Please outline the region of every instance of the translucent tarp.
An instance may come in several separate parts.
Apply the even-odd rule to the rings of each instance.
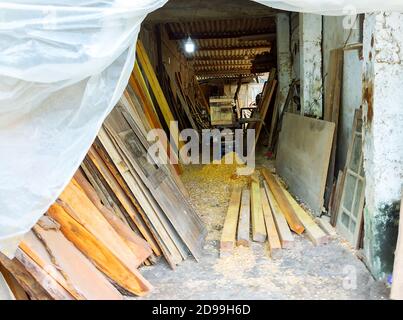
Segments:
[[[277,9],[290,11],[312,13],[327,15],[351,15],[379,11],[392,11],[403,12],[403,0],[386,0],[382,1],[378,0],[285,0],[281,1],[269,0],[253,0],[260,3]]]
[[[64,188],[80,164],[106,116],[122,94],[133,66],[135,55],[135,44],[141,23],[147,14],[163,5],[167,0],[2,0],[0,4],[0,250],[12,257],[20,238],[31,228]],[[330,14],[345,14],[346,7],[356,6],[358,12],[377,10],[380,1],[295,0],[281,1],[259,0],[258,2],[280,9]],[[381,10],[401,10],[403,5],[401,0],[383,0]]]
[[[136,39],[142,22],[146,15],[164,4],[166,0],[112,0],[108,1],[88,0],[18,0],[20,1],[0,1],[0,249],[11,257],[21,236],[29,230],[57,197],[74,174],[94,139],[103,121],[123,92],[134,64]]]

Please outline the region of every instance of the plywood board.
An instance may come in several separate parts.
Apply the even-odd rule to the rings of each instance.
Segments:
[[[276,166],[277,172],[285,181],[289,187],[290,191],[298,197],[312,209],[318,215],[321,213],[324,200],[324,193],[335,126],[334,123],[302,116],[290,113],[286,113],[283,120],[276,159]]]

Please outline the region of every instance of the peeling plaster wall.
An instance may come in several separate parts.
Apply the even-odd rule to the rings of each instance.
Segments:
[[[289,86],[291,81],[291,72],[292,74],[290,43],[290,17],[289,13],[280,13],[276,15],[276,27],[277,49],[277,64],[279,84],[278,85],[278,92],[276,102],[281,108],[283,107],[289,90]]]
[[[336,165],[336,173],[344,168],[349,144],[351,137],[351,133],[354,116],[354,110],[359,108],[362,102],[362,63],[359,50],[344,51],[343,78],[342,95],[340,109],[337,146]],[[360,31],[358,20],[356,24],[347,22],[345,26],[346,17],[325,16],[323,19],[323,40],[322,44],[323,58],[324,97],[326,96],[329,66],[330,50],[342,47],[346,44],[356,43],[360,41]]]
[[[364,41],[363,53],[364,57],[363,76],[363,110],[365,124],[364,129],[364,165],[366,176],[365,236],[364,244],[372,272],[378,278],[383,278],[392,271],[395,246],[396,242],[399,207],[402,189],[403,173],[403,72],[403,14],[395,13],[366,14],[364,25]]]
[[[322,15],[299,13],[299,28],[300,62],[301,94],[301,113],[322,118],[322,52],[321,48],[322,40]]]

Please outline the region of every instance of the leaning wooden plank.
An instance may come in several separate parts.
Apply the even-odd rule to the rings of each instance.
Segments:
[[[240,245],[245,246],[250,246],[250,192],[247,188],[242,191],[241,205],[240,207],[239,220],[237,234],[237,245],[240,246]]]
[[[340,208],[340,204],[342,193],[342,192],[344,185],[345,176],[346,176],[344,171],[340,170],[339,170],[335,191],[334,197],[330,210],[331,219],[330,220],[330,225],[335,226],[337,221],[339,208]]]
[[[16,300],[16,299],[11,289],[3,276],[3,275],[0,271],[0,301],[3,300]]]
[[[78,186],[74,180],[71,181],[60,195],[59,198],[69,208],[68,212],[72,214],[74,218],[90,232],[101,242],[105,244],[125,265],[131,269],[135,269],[140,265],[141,261],[134,255],[120,236],[116,232],[86,195]]]
[[[27,293],[23,287],[12,273],[3,266],[0,258],[0,271],[11,290],[16,300],[29,300],[29,297]]]
[[[238,224],[239,212],[241,193],[241,189],[239,186],[235,186],[232,191],[231,198],[228,206],[227,213],[223,226],[220,244],[220,255],[222,256],[228,253],[232,252],[236,242],[236,233]]]
[[[74,297],[66,290],[55,280],[38,265],[36,264],[34,260],[29,257],[25,252],[18,248],[15,255],[16,258],[26,269],[44,289],[54,300],[74,300]]]
[[[119,157],[117,161],[116,157],[117,151],[105,131],[101,129],[98,136],[99,140],[96,140],[91,149],[96,150],[91,160],[98,169],[108,185],[115,192],[118,199],[143,236],[150,245],[155,254],[159,257],[162,253],[160,248],[161,244],[157,241],[157,237],[152,227],[148,216],[143,209],[146,205],[146,201],[143,200],[141,192],[139,192],[136,184],[130,184],[131,180],[127,178],[130,172],[124,158]]]
[[[271,208],[265,191],[264,188],[260,188],[261,195],[262,207],[264,218],[267,233],[268,243],[271,255],[275,255],[281,248],[281,244],[274,220]]]
[[[144,262],[152,253],[150,245],[142,238],[137,235],[126,225],[108,209],[104,206],[102,204],[95,191],[90,184],[81,173],[77,171],[74,178],[82,188],[85,193],[115,230],[123,239],[141,262]]]
[[[253,241],[258,242],[265,242],[267,236],[264,219],[262,207],[261,194],[260,192],[259,181],[257,177],[257,181],[252,179],[250,188],[251,200],[251,211],[252,233],[252,237]]]
[[[284,215],[291,230],[301,235],[304,231],[304,227],[300,222],[297,214],[294,209],[289,202],[281,187],[277,181],[274,177],[265,167],[262,171],[263,175],[281,210]]]
[[[115,108],[108,117],[105,123],[106,128],[110,134],[114,142],[118,148],[126,158],[131,170],[138,175],[143,183],[151,192],[153,196],[175,229],[181,239],[197,261],[202,255],[204,241],[206,234],[206,229],[196,212],[179,192],[178,188],[174,185],[164,169],[159,167],[154,163],[150,163],[146,148],[141,143],[139,137],[139,133],[134,131],[124,119],[119,108]],[[184,214],[176,214],[181,211]]]
[[[108,179],[108,183],[114,184],[113,190],[120,186],[127,184],[128,190],[124,193],[119,193],[120,201],[132,212],[138,211],[145,221],[149,221],[149,228],[163,253],[169,265],[173,268],[180,262],[183,261],[181,254],[175,244],[174,240],[170,234],[171,229],[170,225],[165,224],[163,220],[163,216],[157,214],[158,207],[154,206],[152,200],[148,195],[148,190],[143,189],[141,184],[137,177],[131,172],[126,164],[124,159],[115,147],[107,132],[102,128],[99,133],[98,136],[103,146],[108,153],[112,160],[113,164],[106,163],[111,170],[115,164],[123,180],[118,180],[118,184],[114,183],[114,179]],[[105,171],[106,177],[109,173]],[[119,175],[115,173],[114,176],[116,177]],[[153,248],[154,253],[157,250]],[[93,155],[95,160],[96,154]]]
[[[27,254],[43,269],[68,291],[71,295],[80,300],[123,300],[122,296],[96,267],[69,241],[64,236],[56,227],[52,226],[43,228],[39,222],[27,236],[22,243],[21,249]],[[45,216],[41,220],[50,218]]]
[[[391,293],[391,299],[399,300],[403,300],[403,223],[399,223],[399,228],[398,235],[397,244],[395,252],[395,257],[393,269],[393,275]],[[400,221],[403,221],[403,195],[402,197],[400,207]]]
[[[138,39],[137,44],[137,51],[138,60],[144,72],[146,77],[150,84],[151,89],[153,92],[157,102],[163,115],[165,121],[168,127],[170,127],[170,123],[175,120],[172,113],[170,109],[167,101],[160,86],[159,82],[152,67],[144,47],[142,43]],[[174,150],[178,150],[184,145],[183,141],[179,141],[178,145],[173,145]],[[175,136],[179,136],[179,132],[170,132]]]
[[[324,244],[328,242],[328,237],[321,228],[317,225],[312,217],[300,206],[289,192],[279,183],[280,186],[288,201],[291,205],[305,229],[305,231],[309,239],[316,245]]]
[[[336,230],[335,229],[329,222],[329,221],[322,217],[320,218],[316,218],[315,220],[324,232],[331,238],[336,238],[337,236]]]
[[[49,254],[52,258],[54,263],[62,270],[63,275],[70,284],[73,284],[77,291],[84,297],[89,300],[123,300],[122,296],[117,290],[95,266],[69,241],[63,235],[61,231],[56,229],[42,226],[42,221],[46,219],[50,220],[50,218],[45,216],[33,228],[34,233],[39,237]]]
[[[68,239],[85,255],[103,272],[112,280],[121,287],[133,294],[143,296],[150,291],[151,286],[147,280],[139,273],[137,269],[128,266],[119,259],[116,253],[110,250],[106,244],[100,241],[82,225],[77,221],[57,203],[51,206],[48,211],[49,215],[60,224],[60,228],[64,235]]]
[[[259,111],[260,115],[259,115],[262,122],[258,122],[256,125],[256,132],[255,145],[257,144],[260,134],[263,125],[269,108],[271,103],[274,92],[277,84],[277,80],[275,80],[275,76],[276,70],[274,67],[270,72],[269,79],[266,85],[267,88],[265,88],[264,95],[262,98],[261,106]]]
[[[324,120],[334,122],[335,124],[335,128],[333,138],[326,183],[325,194],[325,207],[327,208],[329,203],[330,195],[333,184],[335,172],[336,153],[338,129],[342,83],[343,79],[343,63],[344,53],[342,48],[338,48],[330,51],[330,56],[329,61],[330,69],[329,73],[331,77],[327,82],[328,87],[326,91],[327,93],[324,106]]]
[[[177,81],[174,80],[172,81],[174,90],[178,91],[177,92],[177,95],[179,99],[179,101],[181,105],[184,110],[189,122],[194,130],[198,130],[198,128],[194,120],[191,112],[187,103],[184,98],[182,94],[182,89],[181,91],[178,87]]]
[[[20,243],[19,248],[28,256],[47,274],[51,277],[73,297],[78,300],[83,300],[86,298],[79,293],[73,284],[68,281],[62,272],[61,268],[54,264],[54,259],[49,253],[44,246],[31,230],[25,235],[24,240]]]
[[[294,239],[286,220],[278,205],[278,204],[273,195],[265,180],[263,182],[264,188],[268,199],[270,207],[272,211],[274,220],[276,225],[282,248],[291,248],[294,242]]]
[[[129,83],[134,93],[140,101],[142,109],[144,113],[145,117],[149,124],[153,129],[158,129],[162,129],[162,126],[155,111],[152,100],[145,86],[144,80],[140,70],[138,64],[136,63],[131,76],[130,75]],[[168,140],[166,135],[159,130],[157,130],[156,134],[161,142],[163,147],[166,149],[167,154],[170,159],[177,174],[181,174],[182,169],[179,163],[178,155],[176,154],[174,149],[172,145]]]
[[[3,268],[7,271],[14,276],[17,281],[21,286],[28,294],[31,300],[53,300],[52,296],[48,293],[46,291],[41,285],[28,271],[21,262],[20,262],[15,258],[11,260],[1,253],[0,254],[0,269],[3,273]]]

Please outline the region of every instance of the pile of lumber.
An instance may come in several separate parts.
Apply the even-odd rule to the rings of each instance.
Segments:
[[[103,206],[96,193],[89,183],[84,180],[81,174],[77,173],[58,199],[25,237],[19,246],[14,259],[10,260],[1,254],[0,261],[3,266],[15,279],[28,295],[30,299],[82,300],[87,299],[122,299],[122,292],[141,296],[147,294],[151,288],[150,283],[141,275],[137,269],[151,254],[151,249],[147,242],[137,235],[107,208]]]
[[[249,188],[242,189],[238,187],[233,188],[223,228],[220,244],[220,256],[227,256],[231,254],[236,246],[250,246],[251,241],[262,243],[267,243],[270,255],[273,256],[283,248],[289,248],[293,246],[294,240],[293,232],[298,235],[304,234],[311,240],[314,245],[319,245],[327,243],[330,237],[335,235],[333,229],[326,221],[319,220],[317,224],[312,216],[302,208],[282,184],[279,179],[266,169],[260,169],[263,180],[256,174],[251,176]]]
[[[151,129],[169,130],[170,121],[177,120],[172,113],[143,47],[139,43],[138,60],[133,70],[128,86],[116,106],[104,122],[97,137],[77,172],[60,196],[22,241],[13,260],[0,253],[0,270],[15,297],[22,299],[122,299],[124,295],[144,296],[151,291],[151,285],[138,270],[141,266],[153,264],[163,257],[172,268],[191,256],[198,260],[201,256],[207,230],[189,202],[187,192],[180,178],[182,170],[175,152],[181,145],[178,141],[169,142],[161,130],[155,130],[161,150],[154,155],[147,154],[151,144],[146,138]],[[174,159],[173,163],[165,161],[167,157]]]

